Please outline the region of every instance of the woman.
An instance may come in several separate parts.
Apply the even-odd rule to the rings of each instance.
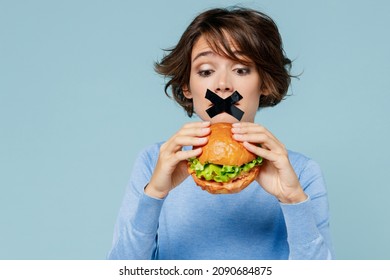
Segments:
[[[164,143],[159,143],[145,149],[137,159],[116,224],[112,249],[109,254],[110,259],[332,259],[332,249],[329,225],[329,214],[326,190],[319,166],[313,161],[300,154],[286,150],[285,146],[268,130],[254,121],[259,108],[277,105],[287,92],[291,77],[289,73],[291,62],[284,54],[281,37],[273,20],[261,12],[243,8],[213,9],[202,13],[196,17],[183,34],[177,45],[156,66],[157,72],[169,78],[164,90],[172,89],[173,97],[186,111],[188,115],[196,114],[204,121],[188,123]],[[200,155],[210,133],[210,123],[225,122],[233,123],[232,133],[234,139],[241,142],[247,150],[263,158],[264,163],[259,174],[251,185],[239,193],[228,195],[211,195],[197,187],[187,171],[187,159]],[[239,120],[233,115],[223,112],[214,116],[208,115],[206,111],[212,104],[204,95],[208,89],[224,99],[236,91],[243,97],[236,105],[244,114]]]

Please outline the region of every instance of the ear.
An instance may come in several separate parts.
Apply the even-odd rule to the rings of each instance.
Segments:
[[[270,94],[270,92],[268,91],[264,91],[264,90],[260,92],[259,96],[259,100],[263,100],[267,98]]]
[[[261,83],[260,87],[260,91],[261,95],[266,96],[273,94],[271,93],[273,92],[277,92],[277,91],[273,82],[272,83],[273,79],[272,79],[269,74],[265,73],[264,72],[264,76]]]
[[[186,98],[188,99],[192,99],[192,94],[189,89],[187,85],[184,85],[182,88],[183,93]]]

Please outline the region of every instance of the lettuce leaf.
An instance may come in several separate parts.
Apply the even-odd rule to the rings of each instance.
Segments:
[[[198,178],[202,178],[209,181],[213,180],[217,182],[227,182],[236,178],[239,177],[242,172],[248,172],[254,167],[261,164],[263,159],[260,156],[252,161],[241,166],[220,165],[209,163],[201,164],[197,158],[193,158],[189,159],[190,164],[190,168],[195,171],[195,173]]]

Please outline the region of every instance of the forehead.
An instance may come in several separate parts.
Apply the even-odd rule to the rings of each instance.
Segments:
[[[193,46],[191,56],[192,59],[194,59],[196,55],[200,54],[199,53],[207,51],[212,50],[208,42],[203,35],[201,36],[200,36],[198,40],[197,40]]]
[[[212,53],[229,59],[242,62],[247,62],[245,63],[251,62],[251,59],[240,51],[240,49],[235,41],[228,34],[224,34],[224,36],[221,40],[214,37],[202,35],[199,37],[193,46],[191,54],[191,61],[204,54],[208,54]]]

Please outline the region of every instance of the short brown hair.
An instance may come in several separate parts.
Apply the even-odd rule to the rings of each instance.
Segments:
[[[291,78],[290,72],[291,66],[291,60],[286,57],[283,49],[282,40],[275,22],[264,13],[251,9],[239,7],[219,8],[206,11],[198,15],[187,28],[175,48],[168,49],[169,53],[159,62],[154,63],[156,72],[170,79],[165,86],[165,92],[168,97],[168,88],[171,87],[174,99],[184,108],[189,116],[193,116],[193,101],[185,97],[182,90],[183,86],[189,86],[192,48],[200,36],[204,36],[214,51],[240,63],[246,63],[231,48],[228,38],[231,38],[242,56],[251,60],[256,66],[263,83],[261,91],[268,93],[259,100],[259,108],[273,106],[279,103],[287,93]]]

